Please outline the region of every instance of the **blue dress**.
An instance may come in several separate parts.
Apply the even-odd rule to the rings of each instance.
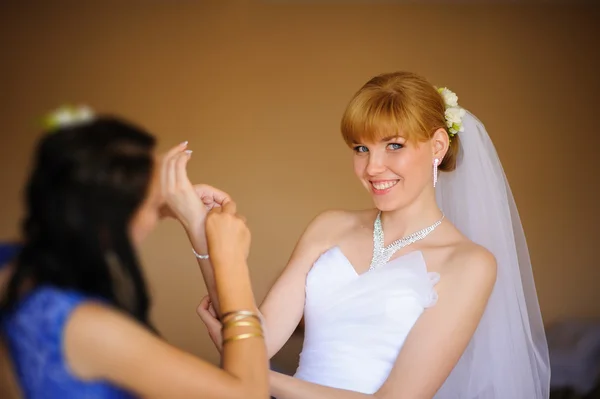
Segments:
[[[94,399],[135,398],[130,394],[106,381],[85,381],[78,378],[71,373],[65,358],[62,343],[66,321],[76,307],[91,298],[74,291],[63,290],[48,286],[42,286],[35,289],[22,299],[10,313],[2,316],[2,329],[11,355],[11,359],[24,397],[30,399],[55,399],[77,398]]]

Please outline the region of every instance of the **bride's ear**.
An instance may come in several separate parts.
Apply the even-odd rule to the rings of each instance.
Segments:
[[[441,161],[444,157],[448,150],[450,142],[448,133],[444,129],[440,128],[435,131],[430,141],[432,148],[432,155]]]

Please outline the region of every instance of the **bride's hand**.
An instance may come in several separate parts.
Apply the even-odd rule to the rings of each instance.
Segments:
[[[208,211],[229,201],[229,194],[205,184],[192,185],[187,175],[186,167],[191,155],[191,151],[184,151],[187,144],[182,144],[175,147],[166,153],[161,161],[161,187],[165,204],[161,210],[161,216],[177,218],[188,231],[194,231],[203,230],[205,220]]]
[[[207,211],[215,207],[221,206],[230,200],[232,198],[225,192],[206,184],[197,184],[192,187],[205,206]],[[173,212],[168,204],[164,204],[160,210],[160,218],[177,218],[177,215]]]
[[[205,206],[207,211],[208,211],[215,207],[222,207],[223,205],[231,200],[231,197],[225,192],[209,185],[205,184],[198,184],[193,186],[195,192]]]
[[[205,325],[208,331],[210,337],[219,352],[222,352],[222,336],[221,332],[222,328],[222,325],[218,318],[210,300],[210,298],[207,294],[202,300],[200,304],[197,308],[197,313]]]

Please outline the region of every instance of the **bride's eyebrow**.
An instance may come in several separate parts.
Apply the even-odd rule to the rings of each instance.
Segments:
[[[386,136],[380,139],[379,142],[386,142],[399,139],[403,141],[407,141],[406,138],[398,134],[394,135]],[[353,145],[351,146],[361,145],[365,145],[361,142],[357,142],[359,141],[352,140],[351,144]]]
[[[403,137],[399,135],[395,135],[391,136],[382,137],[381,142],[385,142],[393,140],[401,139],[404,140],[404,137]]]

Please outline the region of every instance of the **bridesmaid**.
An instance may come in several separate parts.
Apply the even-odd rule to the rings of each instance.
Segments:
[[[62,122],[50,128],[39,142],[27,188],[23,229],[23,247],[15,262],[1,306],[3,337],[8,347],[20,388],[25,398],[128,398],[133,397],[180,398],[187,397],[268,399],[267,359],[262,330],[252,292],[246,262],[250,244],[250,233],[234,204],[222,193],[206,186],[192,187],[186,175],[186,165],[191,155],[184,143],[170,150],[160,161],[155,158],[155,138],[143,129],[121,119],[109,116],[95,117],[75,109],[56,119]],[[136,250],[162,216],[176,216],[181,220],[190,238],[205,236],[213,266],[221,305],[224,311],[222,336],[224,343],[222,370],[163,341],[152,327],[149,316],[150,302]],[[204,207],[199,198],[211,198]]]

